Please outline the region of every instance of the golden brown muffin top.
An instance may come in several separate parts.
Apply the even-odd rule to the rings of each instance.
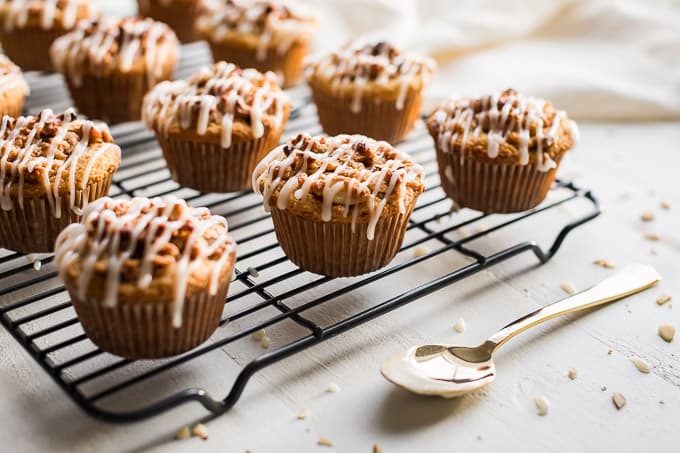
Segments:
[[[77,190],[85,188],[90,181],[97,181],[115,172],[120,164],[120,148],[114,144],[107,126],[78,118],[73,108],[56,115],[50,109],[46,109],[38,116],[22,116],[16,119],[5,115],[0,126],[0,203],[3,209],[13,209],[14,201],[23,209],[24,199],[47,196],[54,216],[61,217],[61,197],[69,198],[71,209],[79,216],[82,207],[89,202],[86,198],[76,204],[75,195]]]
[[[534,162],[540,171],[548,171],[556,166],[553,159],[558,155],[571,149],[578,137],[576,123],[570,120],[565,111],[557,110],[549,101],[523,95],[511,88],[504,91],[476,98],[461,98],[448,101],[437,108],[429,117],[427,123],[428,129],[442,151],[456,150],[474,152],[492,159],[500,159],[511,162],[518,162],[522,165]]]
[[[422,168],[406,154],[399,151],[386,142],[376,140],[360,135],[341,135],[330,137],[300,134],[270,152],[258,165],[253,174],[253,189],[263,195],[265,209],[275,208],[290,211],[296,215],[322,221],[343,221],[367,224],[367,239],[372,239],[376,223],[382,217],[404,214],[412,208],[418,195],[425,189],[422,180]]]
[[[403,108],[405,98],[409,90],[421,91],[430,83],[436,67],[435,62],[431,58],[404,52],[386,41],[351,41],[337,50],[318,59],[307,62],[305,66],[306,77],[312,86],[323,85],[336,95],[348,95],[353,98],[352,111],[359,112],[361,97],[376,96],[394,98],[398,109]]]
[[[251,0],[204,0],[196,22],[196,29],[214,42],[220,42],[238,37],[242,38],[246,35],[257,38],[252,43],[257,49],[259,59],[265,59],[267,47],[275,47],[280,53],[284,53],[295,41],[309,39],[316,29],[317,19],[313,16],[304,12],[299,6],[294,6],[291,1]],[[249,41],[241,39],[247,45]]]
[[[96,17],[99,13],[97,7],[86,0],[0,0],[0,21],[7,32],[17,28],[41,28],[45,30],[56,29],[68,30],[74,28],[79,20]]]
[[[200,135],[206,134],[219,136],[221,145],[225,148],[231,147],[233,133],[240,129],[248,129],[248,137],[261,138],[266,130],[282,128],[290,107],[290,103],[286,95],[277,83],[275,74],[271,72],[261,73],[254,69],[242,69],[230,63],[218,62],[210,68],[204,68],[185,80],[168,81],[158,84],[146,95],[143,106],[143,118],[148,127],[165,134],[170,131],[191,130]]]
[[[117,19],[103,18],[96,20],[78,22],[77,28],[55,40],[50,50],[51,59],[58,71],[66,75],[76,85],[80,85],[84,74],[90,72],[98,74],[116,72],[127,73],[134,72],[147,74],[149,85],[154,85],[163,74],[163,69],[167,61],[174,61],[179,50],[179,43],[175,34],[169,26],[151,19],[129,18]]]
[[[10,90],[19,89],[25,94],[29,94],[29,87],[20,68],[4,55],[0,55],[0,91],[5,92]]]
[[[78,296],[83,301],[93,299],[104,306],[114,306],[123,299],[128,303],[147,299],[151,293],[161,296],[156,303],[174,303],[176,327],[181,323],[182,303],[192,288],[201,287],[215,295],[227,272],[231,276],[235,254],[235,243],[229,234],[227,221],[221,216],[212,215],[208,209],[190,207],[184,200],[171,196],[153,199],[138,197],[128,200],[116,200],[106,197],[91,203],[84,212],[81,222],[68,226],[57,238],[55,250],[57,267],[63,279],[77,286]]]

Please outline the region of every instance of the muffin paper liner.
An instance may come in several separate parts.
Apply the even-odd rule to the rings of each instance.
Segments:
[[[13,200],[13,208],[7,211],[0,209],[0,248],[5,248],[23,253],[48,253],[54,251],[54,244],[59,233],[68,225],[79,221],[80,217],[71,210],[68,193],[61,196],[61,218],[55,218],[51,210],[48,199],[45,195],[38,198],[25,198],[22,209],[17,200]],[[112,181],[112,173],[99,180],[92,181],[83,189],[76,190],[75,199],[75,206],[80,207],[83,201],[83,194],[88,193],[88,203],[107,195]]]
[[[186,299],[183,306],[182,323],[179,327],[173,327],[172,323],[174,311],[172,302],[135,303],[122,303],[112,307],[105,307],[96,301],[81,301],[75,295],[77,291],[67,285],[76,312],[86,334],[94,344],[106,352],[132,359],[146,359],[167,357],[185,352],[199,345],[209,338],[217,328],[223,311],[229,284],[228,273],[214,295],[210,295],[208,289],[194,290]]]
[[[377,102],[373,99],[363,98],[361,102],[361,110],[357,114],[351,111],[352,100],[333,96],[322,90],[312,88],[313,99],[316,105],[320,123],[326,133],[330,135],[347,134],[361,134],[379,140],[384,140],[390,143],[395,144],[403,140],[408,134],[419,116],[422,103],[422,95],[418,93],[410,93],[406,96],[403,108],[399,111],[394,100],[382,100]]]
[[[256,166],[263,157],[278,144],[281,134],[281,130],[268,132],[258,139],[232,143],[231,147],[225,149],[219,144],[197,142],[174,137],[170,134],[166,137],[161,133],[155,134],[162,150],[173,179],[180,184],[204,192],[230,192],[246,190],[252,190],[251,176]]]
[[[16,118],[22,114],[23,107],[24,105],[25,95],[22,88],[14,88],[0,94],[0,118],[4,115],[8,115]]]
[[[512,163],[478,160],[458,151],[446,152],[437,149],[437,157],[441,184],[444,192],[460,206],[477,210],[486,213],[509,213],[527,210],[536,206],[544,200],[555,179],[556,172],[563,155],[556,156],[556,167],[546,172],[540,172],[535,164],[522,165],[518,163]]]
[[[3,49],[5,54],[24,71],[33,70],[47,71],[52,72],[53,68],[49,54],[49,49],[54,40],[67,32],[60,29],[44,30],[40,28],[15,28],[10,32],[0,31],[0,35]]]
[[[243,68],[254,68],[260,71],[273,71],[283,78],[282,87],[287,88],[293,86],[298,82],[302,74],[303,66],[303,59],[307,55],[310,43],[295,41],[286,52],[280,54],[274,49],[268,49],[265,59],[261,60],[256,57],[256,52],[254,49],[246,48],[240,45],[231,43],[214,43],[209,41],[210,48],[215,62],[220,61],[225,61],[233,63]]]
[[[306,271],[333,277],[345,277],[361,275],[384,267],[395,257],[402,244],[412,209],[412,205],[406,213],[382,218],[377,223],[373,240],[367,240],[367,223],[356,223],[354,233],[350,222],[318,221],[303,218],[289,212],[272,207],[271,213],[277,238],[283,250],[291,261]]]

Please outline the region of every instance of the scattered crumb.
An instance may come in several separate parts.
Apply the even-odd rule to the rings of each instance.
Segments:
[[[539,396],[534,398],[534,402],[538,416],[544,416],[548,413],[549,407],[549,403],[547,399],[543,396]]]
[[[658,328],[658,334],[661,338],[667,342],[671,342],[673,340],[675,333],[675,328],[673,325],[669,324],[661,324]]]
[[[271,341],[269,337],[265,335],[260,341],[260,344],[263,349],[268,349],[270,346]]]
[[[645,239],[652,241],[659,241],[661,238],[659,234],[657,233],[651,232],[653,233],[648,233],[644,235]]]
[[[617,392],[613,392],[612,395],[612,399],[613,403],[617,410],[619,410],[623,408],[626,404],[626,398],[621,393]]]
[[[430,251],[430,250],[427,246],[421,245],[414,248],[413,255],[415,257],[420,257],[426,255],[431,252]]]
[[[460,211],[460,207],[456,202],[452,200],[451,206],[449,210],[448,214],[451,215],[459,211]]]
[[[441,222],[441,220],[442,214],[436,214],[433,218],[434,222],[440,224]]]
[[[266,333],[265,329],[261,329],[256,331],[251,334],[251,338],[256,341],[261,341],[265,336],[266,338]]]
[[[190,430],[188,426],[184,426],[176,432],[175,437],[176,440],[183,440],[189,438],[191,434]]]
[[[207,440],[208,438],[208,432],[207,427],[203,424],[199,423],[194,426],[191,430],[191,435],[197,437],[201,438],[203,440]]]
[[[41,269],[42,263],[38,256],[35,254],[27,254],[26,257],[29,262],[31,262],[35,271],[39,271]]]
[[[333,445],[332,441],[326,438],[319,438],[317,442],[317,443],[319,446],[332,447]]]
[[[641,358],[637,356],[633,356],[632,355],[631,360],[640,372],[645,373],[650,373],[650,372],[654,367],[653,365]]]
[[[340,392],[341,389],[340,386],[334,383],[330,383],[326,389],[326,392],[329,393],[336,393]]]
[[[649,222],[654,220],[655,218],[655,214],[651,211],[647,211],[642,214],[641,214],[640,218],[642,221]]]
[[[296,419],[299,420],[305,420],[311,416],[311,411],[309,408],[305,408],[296,415]]]
[[[658,402],[660,405],[664,405],[665,403],[665,401],[664,400],[659,400]]]
[[[458,333],[462,333],[464,332],[466,328],[466,324],[464,319],[463,318],[459,318],[454,325],[454,330]]]
[[[383,450],[382,449],[379,444],[374,444],[372,448],[372,453],[382,453]]]
[[[253,267],[249,267],[248,266],[247,271],[252,278],[258,278],[260,274],[259,273],[257,269]]]
[[[575,294],[577,292],[575,288],[571,282],[565,281],[560,284],[560,288],[568,294],[571,295]]]
[[[600,266],[607,269],[612,269],[616,267],[615,265],[607,260],[603,259],[598,259],[593,262],[593,264]]]
[[[668,210],[670,210],[670,203],[666,201],[661,201],[660,205],[661,209]]]
[[[609,349],[608,349],[607,353],[608,355],[612,355],[613,354],[613,350],[611,348]]]
[[[571,368],[568,372],[568,376],[571,380],[575,380],[577,376],[577,369],[575,368]]]
[[[482,233],[486,231],[487,231],[487,227],[483,225],[479,225],[475,228],[475,232],[478,233]]]
[[[656,303],[659,305],[663,305],[672,300],[672,296],[666,294],[662,294],[664,295],[660,295],[656,300]]]
[[[606,386],[602,386],[601,388],[601,392],[602,390],[603,392],[607,390],[607,387]]]

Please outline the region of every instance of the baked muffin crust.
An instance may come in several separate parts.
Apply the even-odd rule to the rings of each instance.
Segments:
[[[265,209],[287,210],[300,217],[317,221],[351,222],[353,229],[357,223],[367,224],[367,239],[373,239],[375,227],[380,218],[406,213],[407,206],[412,206],[416,198],[424,189],[422,178],[422,168],[411,160],[409,156],[392,147],[389,143],[375,140],[359,135],[341,135],[330,137],[299,134],[287,143],[276,148],[262,160],[253,173],[253,189],[263,195]]]
[[[4,93],[5,92],[18,89],[25,95],[29,93],[29,87],[20,68],[4,55],[0,55],[0,92]]]
[[[174,197],[156,198],[152,199],[137,197],[130,200],[114,200],[108,197],[97,200],[88,206],[80,223],[69,225],[57,239],[55,260],[61,276],[71,287],[75,287],[80,300],[112,307],[118,304],[173,304],[173,327],[180,327],[184,300],[194,291],[208,289],[213,296],[226,274],[231,275],[235,254],[235,244],[229,235],[227,222],[223,217],[212,215],[207,208],[189,207],[184,200]]]
[[[244,140],[261,137],[269,130],[282,128],[290,110],[290,103],[287,96],[278,85],[276,75],[271,72],[261,73],[254,69],[241,69],[233,64],[219,61],[211,68],[204,68],[187,79],[163,82],[154,87],[145,97],[143,109],[143,118],[148,127],[165,135],[185,131],[203,136],[210,142],[220,143],[223,148],[230,148],[233,136]]]
[[[522,95],[512,88],[507,90],[476,98],[464,98],[448,101],[436,109],[428,118],[427,125],[430,133],[437,142],[439,149],[445,152],[457,151],[471,153],[478,159],[523,164],[534,163],[539,171],[546,172],[556,167],[555,158],[573,147],[578,137],[578,130],[575,122],[571,121],[565,112],[557,109],[547,100]]]

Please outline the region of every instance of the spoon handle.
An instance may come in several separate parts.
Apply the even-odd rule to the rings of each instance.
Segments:
[[[565,314],[575,312],[618,300],[648,288],[657,283],[661,278],[654,268],[648,265],[638,264],[631,264],[618,271],[613,275],[587,290],[543,307],[516,320],[504,327],[487,340],[485,344],[492,353],[513,337],[538,324]]]

